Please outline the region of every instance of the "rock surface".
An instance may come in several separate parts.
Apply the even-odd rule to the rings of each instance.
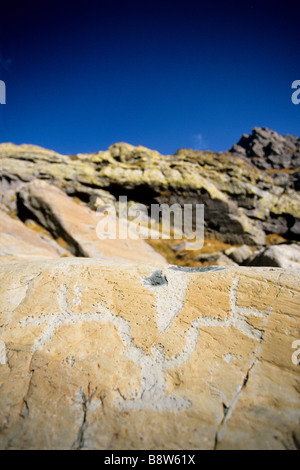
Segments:
[[[289,245],[283,245],[272,246],[264,249],[254,254],[250,257],[245,260],[245,264],[249,266],[269,266],[280,267],[290,269],[300,269],[300,246],[295,244]]]
[[[240,265],[251,256],[252,256],[252,250],[247,245],[243,245],[243,246],[236,248],[230,248],[226,250],[225,251],[225,255],[227,256],[237,264]]]
[[[148,265],[126,264],[82,258],[59,259],[0,264],[0,320],[1,328],[0,351],[0,449],[296,449],[299,445],[300,401],[300,381],[299,366],[292,359],[294,342],[300,339],[300,277],[298,271],[269,268],[238,267],[197,269],[166,266],[160,269]]]
[[[300,169],[300,138],[289,135],[282,136],[271,129],[254,127],[251,135],[244,134],[241,138],[238,143],[233,146],[230,150],[231,153],[241,156],[246,157],[257,167],[264,170],[276,170],[289,169],[293,172],[299,173]],[[285,178],[283,183],[287,184],[288,180]],[[292,183],[295,183],[295,178],[292,178]]]
[[[70,255],[69,252],[61,247],[54,241],[48,238],[38,234],[28,228],[21,222],[12,218],[5,213],[0,211],[0,259],[3,263],[5,257],[5,261],[12,260],[17,257],[28,259],[46,257],[50,258]]]
[[[173,155],[163,156],[144,147],[118,143],[101,152],[68,156],[30,145],[0,144],[0,449],[293,449],[300,448],[300,348],[300,252],[299,138],[280,135],[266,129],[254,128],[251,136],[244,136],[229,152],[219,153],[181,149]],[[127,225],[112,212],[103,219],[106,204],[115,209],[119,196],[127,196],[129,203],[141,208],[156,203],[205,204],[205,237],[203,250],[189,251],[190,243],[187,239],[145,241],[136,234],[137,223]],[[176,261],[167,260],[155,251],[160,245],[160,252]],[[144,230],[149,219],[146,214],[140,229]],[[112,236],[113,227],[120,231],[119,237]],[[103,220],[108,222],[108,231],[104,231]]]
[[[89,154],[80,154],[73,156],[65,156],[36,146],[26,145],[0,144],[1,175],[0,190],[6,194],[3,200],[11,209],[14,203],[13,192],[19,191],[23,184],[38,179],[43,179],[57,186],[69,195],[78,197],[92,208],[96,208],[100,201],[117,199],[121,195],[126,195],[128,199],[149,206],[154,203],[183,204],[202,203],[205,207],[205,221],[206,235],[212,234],[227,243],[239,245],[265,246],[265,235],[276,233],[293,240],[299,239],[300,209],[299,180],[299,139],[288,136],[282,136],[266,129],[254,128],[252,136],[243,136],[239,144],[233,147],[230,152],[217,153],[209,151],[204,152],[188,149],[180,149],[173,155],[161,155],[157,152],[141,146],[135,147],[125,143],[114,144],[107,150]],[[259,165],[256,159],[263,163]]]
[[[97,229],[100,220],[93,211],[76,203],[62,191],[58,188],[44,181],[35,180],[30,183],[23,185],[18,194],[19,199],[28,212],[34,216],[39,222],[44,227],[56,238],[61,237],[66,241],[71,252],[76,256],[80,256],[105,259],[110,258],[135,260],[137,262],[164,263],[163,257],[157,253],[142,239],[100,239]]]

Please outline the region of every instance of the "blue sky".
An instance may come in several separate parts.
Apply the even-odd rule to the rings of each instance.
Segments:
[[[300,107],[291,103],[292,82],[300,77],[300,6],[294,1],[277,2],[261,1],[220,2],[152,0],[103,1],[51,2],[31,1],[20,3],[13,0],[5,0],[1,2],[0,33],[0,79],[6,82],[6,105],[0,105],[0,142],[37,144],[67,154],[103,150],[115,142],[123,141],[136,145],[140,144],[167,154],[172,154],[180,147],[220,151],[229,149],[244,133],[249,133],[254,126],[268,127],[282,134],[288,133],[300,136]]]

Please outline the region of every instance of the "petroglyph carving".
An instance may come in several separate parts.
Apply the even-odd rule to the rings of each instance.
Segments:
[[[170,269],[167,269],[167,276],[160,270],[155,271],[149,278],[146,278],[144,284],[149,288],[154,290],[156,297],[156,308],[157,326],[160,332],[166,332],[169,328],[176,315],[181,311],[184,302],[187,286],[188,288],[189,278],[181,273]]]
[[[32,353],[42,350],[51,340],[58,328],[64,325],[73,325],[84,322],[91,322],[112,323],[117,329],[121,340],[126,349],[126,356],[141,368],[141,383],[138,396],[132,399],[127,399],[120,395],[115,401],[115,405],[121,409],[137,409],[174,410],[180,411],[191,406],[190,401],[183,397],[166,393],[166,385],[165,372],[182,365],[187,362],[196,349],[200,334],[201,327],[234,327],[247,336],[259,342],[262,337],[262,331],[252,326],[247,320],[250,315],[264,317],[268,317],[271,309],[267,312],[237,306],[237,291],[240,277],[236,277],[232,284],[230,295],[230,301],[231,311],[227,318],[223,320],[207,316],[202,316],[194,320],[186,333],[184,347],[180,353],[170,358],[166,357],[163,345],[152,345],[151,354],[147,354],[140,348],[136,346],[135,341],[132,335],[130,322],[118,315],[114,314],[99,302],[96,313],[85,312],[76,314],[72,312],[72,305],[79,305],[82,297],[82,292],[78,283],[72,288],[76,298],[69,302],[67,296],[68,291],[65,285],[61,285],[58,294],[59,312],[47,315],[42,314],[38,317],[29,316],[21,320],[19,324],[22,327],[33,325],[45,325],[45,329],[35,341],[32,349]],[[160,271],[143,281],[151,289],[155,289],[156,301],[157,325],[160,333],[166,332],[182,309],[190,277],[179,272],[168,270],[165,275]]]

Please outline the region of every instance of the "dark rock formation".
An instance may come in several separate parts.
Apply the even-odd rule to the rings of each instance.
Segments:
[[[300,138],[290,135],[280,135],[274,131],[264,128],[255,127],[250,135],[243,135],[237,144],[233,145],[230,151],[234,155],[245,158],[258,168],[264,170],[274,171],[274,177],[278,186],[291,186],[299,188],[300,149]],[[290,172],[294,176],[291,178],[285,173],[279,173],[275,171],[285,170]]]

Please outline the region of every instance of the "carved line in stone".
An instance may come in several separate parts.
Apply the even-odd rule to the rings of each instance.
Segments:
[[[160,333],[166,332],[170,327],[175,317],[182,310],[189,281],[188,276],[182,275],[182,272],[177,272],[168,268],[167,273],[159,270],[155,271],[149,278],[145,278],[150,281],[151,277],[157,282],[153,284],[149,282],[144,282],[144,285],[155,292],[156,298],[156,310],[157,326]],[[159,279],[164,279],[166,282],[159,282]]]
[[[116,326],[121,340],[127,349],[126,356],[141,368],[141,385],[138,397],[131,399],[121,397],[115,400],[116,406],[120,409],[154,409],[160,411],[181,411],[191,406],[191,402],[187,399],[179,396],[166,394],[166,388],[165,371],[175,368],[187,362],[196,349],[199,338],[199,328],[208,326],[235,327],[250,338],[260,341],[262,337],[262,332],[247,322],[247,316],[251,315],[265,317],[269,312],[263,312],[253,309],[247,309],[236,306],[239,280],[238,276],[232,284],[230,296],[231,316],[223,320],[206,317],[197,318],[192,323],[186,334],[186,343],[181,353],[169,358],[165,356],[163,346],[152,346],[151,355],[147,355],[142,349],[135,346],[131,331],[130,323],[123,318],[114,314],[108,309],[99,303],[97,312],[93,314],[89,313],[73,314],[70,310],[67,299],[67,289],[66,285],[61,285],[58,294],[58,300],[60,312],[48,315],[42,315],[38,318],[29,316],[21,320],[19,324],[22,327],[33,325],[48,325],[34,343],[32,353],[41,350],[52,338],[58,328],[63,325],[72,325],[83,322],[98,322],[111,323]],[[173,278],[168,275],[168,284],[157,298],[157,310],[161,316],[163,312],[163,307],[179,286],[179,281],[182,280],[181,289],[176,299],[183,305],[183,294],[186,290],[188,283],[183,281],[185,276]],[[162,331],[168,329],[175,316],[181,310],[175,301],[171,306],[166,323],[159,320]],[[156,288],[162,290],[163,285]],[[75,289],[79,289],[77,282]]]

